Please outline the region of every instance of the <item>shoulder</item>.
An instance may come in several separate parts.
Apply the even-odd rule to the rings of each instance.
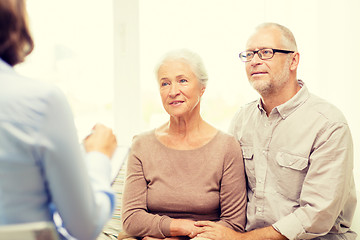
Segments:
[[[138,134],[133,137],[132,142],[132,147],[133,149],[146,148],[152,147],[156,143],[155,130],[149,130],[151,131],[146,131]]]
[[[2,86],[0,90],[0,103],[1,113],[4,114],[9,121],[13,121],[20,122],[24,124],[33,122],[35,123],[40,121],[40,118],[44,116],[49,108],[55,108],[59,107],[58,111],[62,111],[61,105],[67,104],[64,94],[54,85],[22,76],[12,71],[0,72],[0,85]]]
[[[0,84],[4,86],[0,89],[1,93],[1,96],[8,98],[16,102],[20,101],[24,99],[27,101],[35,101],[39,100],[44,101],[50,98],[59,98],[63,99],[64,98],[63,94],[58,87],[50,83],[33,79],[23,76],[19,74],[14,71],[8,72],[0,72],[1,79],[1,83],[6,82],[6,85]]]
[[[330,124],[336,124],[334,123],[343,124],[347,124],[347,121],[344,115],[340,109],[333,104],[328,101],[313,94],[311,94],[309,100],[308,100],[306,105],[311,106],[310,110],[316,117],[316,115],[321,119],[322,119]]]
[[[241,106],[235,115],[236,116],[241,116],[245,113],[251,112],[257,109],[257,105],[258,107],[259,100],[255,100],[253,101],[248,103],[243,105],[244,106]]]
[[[220,130],[219,129],[219,133],[216,136],[216,142],[218,146],[218,147],[222,149],[228,153],[234,153],[238,154],[240,152],[241,154],[241,147],[239,141],[233,136]]]
[[[238,130],[239,127],[242,126],[245,121],[253,116],[258,110],[258,106],[259,100],[255,100],[242,106],[239,109],[234,115],[232,119],[230,124],[229,131],[231,134],[235,134]]]
[[[233,169],[237,169],[241,171],[242,171],[243,167],[243,157],[240,143],[236,139],[235,137],[227,133],[225,133],[221,131],[219,131],[219,133],[217,137],[218,143],[218,148],[213,150],[220,153],[224,170]]]
[[[228,143],[233,144],[231,143],[235,143],[238,141],[235,138],[235,137],[228,133],[221,131],[223,130],[218,130],[218,134],[216,136],[217,140],[222,142],[224,143]]]

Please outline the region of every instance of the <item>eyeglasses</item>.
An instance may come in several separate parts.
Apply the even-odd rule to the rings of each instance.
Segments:
[[[258,53],[259,58],[263,60],[267,60],[272,58],[276,52],[288,54],[289,53],[294,53],[294,51],[284,50],[268,48],[263,48],[265,49],[260,49],[256,51],[244,51],[239,54],[239,58],[244,62],[248,62],[252,60],[256,53],[257,55]]]

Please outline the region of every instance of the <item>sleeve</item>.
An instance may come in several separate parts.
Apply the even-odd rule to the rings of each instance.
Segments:
[[[220,194],[220,203],[221,211],[220,220],[218,223],[231,228],[237,231],[244,232],[245,228],[246,220],[246,206],[247,202],[246,183],[244,170],[244,166],[240,144],[233,138],[231,138],[231,143],[227,145],[229,148],[224,164],[223,175],[221,183]]]
[[[78,239],[95,239],[100,232],[103,226],[111,216],[114,206],[114,195],[110,186],[110,163],[108,157],[98,152],[94,152],[86,154],[86,164],[83,158],[78,140],[71,110],[64,95],[56,88],[50,91],[46,98],[46,106],[44,118],[40,125],[38,154],[40,155],[39,159],[43,159],[43,166],[44,172],[51,198],[62,219],[64,226],[71,235]]]
[[[315,143],[314,149],[310,156],[310,165],[303,186],[299,202],[300,207],[292,213],[276,222],[273,227],[289,239],[309,239],[325,235],[330,231],[334,224],[339,221],[338,216],[343,213],[344,206],[352,195],[353,186],[353,146],[350,131],[347,124],[340,123],[327,126],[326,127]],[[342,224],[340,221],[339,228]]]
[[[127,175],[123,195],[122,218],[124,231],[128,234],[139,237],[150,236],[161,238],[165,238],[166,236],[170,236],[170,228],[171,218],[167,216],[161,216],[149,213],[147,207],[147,183],[144,174],[142,161],[134,153],[138,151],[136,142],[134,139],[129,155],[127,169]]]

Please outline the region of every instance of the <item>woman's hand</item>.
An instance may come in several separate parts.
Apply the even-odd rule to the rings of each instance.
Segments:
[[[171,236],[187,236],[191,238],[195,237],[199,232],[200,230],[200,228],[199,228],[194,225],[195,223],[195,221],[184,219],[172,219],[170,226],[170,232]]]
[[[84,139],[84,145],[86,152],[97,151],[102,153],[106,155],[110,158],[111,158],[117,146],[117,143],[116,138],[111,129],[101,124],[96,124],[93,128],[91,134]]]
[[[158,240],[162,239],[169,240],[187,240],[191,239],[196,240],[210,240],[210,239],[198,235],[198,233],[202,233],[204,229],[200,227],[195,226],[195,221],[184,219],[172,219],[170,226],[170,233],[173,237],[161,238],[150,237],[148,236],[141,239],[144,240]]]

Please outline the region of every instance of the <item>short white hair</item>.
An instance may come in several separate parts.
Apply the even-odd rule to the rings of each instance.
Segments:
[[[258,30],[266,28],[273,28],[277,29],[281,32],[282,38],[282,43],[288,50],[297,51],[298,51],[296,41],[294,36],[292,32],[286,27],[277,23],[270,22],[266,22],[266,23],[261,24],[255,28]]]
[[[158,71],[159,69],[164,62],[171,60],[181,60],[188,64],[197,78],[200,83],[204,86],[206,86],[208,79],[208,75],[202,60],[200,56],[196,53],[188,49],[176,49],[178,50],[173,50],[165,54],[160,61],[156,66],[154,70],[157,77]]]

